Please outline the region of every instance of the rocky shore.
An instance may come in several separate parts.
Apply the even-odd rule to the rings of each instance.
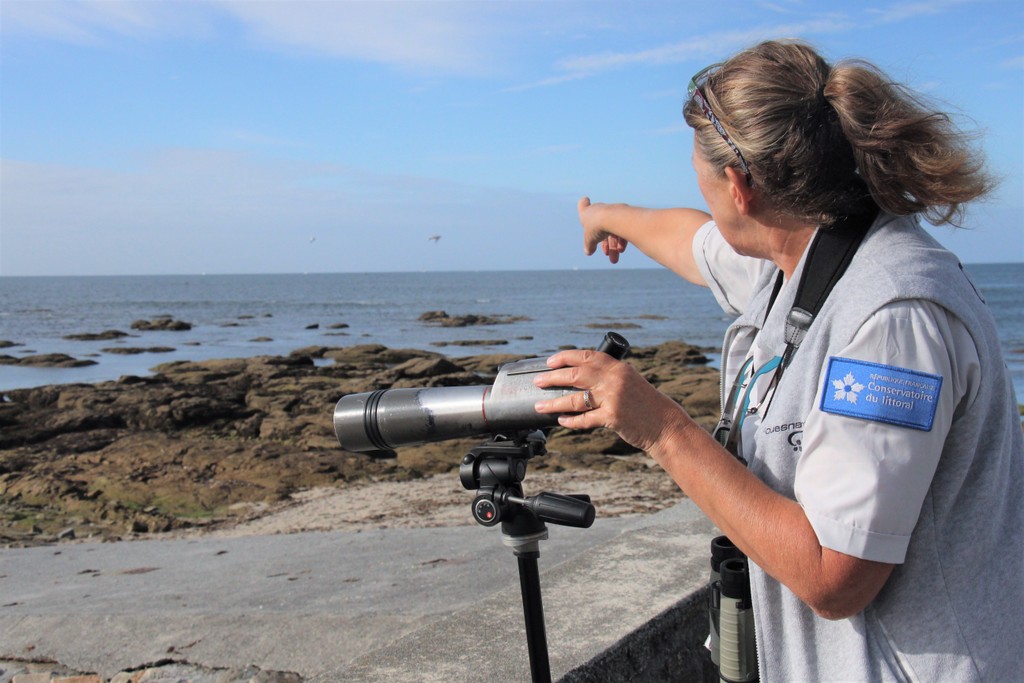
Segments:
[[[82,539],[111,540],[166,533],[225,533],[245,527],[267,531],[339,527],[337,516],[317,525],[308,512],[331,499],[361,525],[421,524],[468,523],[468,493],[459,488],[457,473],[460,456],[481,441],[476,437],[400,449],[396,458],[374,458],[340,449],[331,424],[334,404],[342,395],[384,388],[490,384],[499,366],[523,356],[492,354],[453,358],[429,351],[388,348],[373,344],[342,347],[317,346],[296,350],[289,355],[163,364],[147,377],[130,376],[96,384],[69,384],[7,391],[0,401],[0,544],[16,546]],[[530,462],[531,480],[558,488],[600,486],[609,514],[652,511],[673,503],[679,494],[661,471],[610,432],[575,433],[555,428],[548,437],[548,454]],[[680,342],[633,350],[629,360],[654,384],[682,403],[702,425],[711,428],[718,410],[718,373],[699,349]],[[399,486],[400,496],[374,494],[369,487]],[[454,521],[442,500],[460,505]],[[288,519],[284,527],[267,527],[269,518]]]

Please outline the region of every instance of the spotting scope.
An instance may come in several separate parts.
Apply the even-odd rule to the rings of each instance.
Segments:
[[[539,373],[550,371],[544,358],[532,358],[506,364],[500,367],[494,385],[390,389],[346,395],[337,402],[333,418],[336,435],[343,449],[358,452],[388,452],[400,447],[472,436],[534,430],[555,426],[558,416],[554,414],[539,414],[533,409],[536,401],[559,397],[580,390],[570,387],[536,388],[532,379]],[[629,342],[618,333],[608,332],[597,349],[618,359],[623,358],[629,349]]]

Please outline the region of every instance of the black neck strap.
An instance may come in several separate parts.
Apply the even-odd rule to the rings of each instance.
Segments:
[[[809,247],[803,270],[797,288],[794,303],[787,316],[785,332],[786,347],[778,370],[772,380],[770,391],[774,391],[786,368],[799,347],[816,316],[834,287],[844,273],[879,212],[878,206],[872,202],[865,210],[856,214],[842,217],[830,225],[823,226],[818,230]],[[769,312],[782,285],[783,274],[780,269],[767,308]]]
[[[802,273],[796,296],[794,307],[810,313],[813,317],[819,311],[832,290],[844,273],[878,213],[877,206],[872,211],[842,218],[832,225],[819,230],[809,248],[807,264]]]
[[[805,265],[799,281],[793,306],[787,318],[786,344],[799,345],[814,319],[834,287],[843,275],[878,213],[878,207],[872,204],[869,210],[854,215],[842,217],[832,224],[819,229],[809,247]]]

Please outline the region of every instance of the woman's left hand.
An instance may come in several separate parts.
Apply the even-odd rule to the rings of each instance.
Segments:
[[[582,390],[558,398],[536,402],[535,410],[539,413],[557,413],[560,426],[572,429],[590,429],[600,427],[612,429],[624,440],[640,450],[651,452],[659,441],[665,439],[678,428],[682,429],[694,424],[678,403],[652,386],[628,363],[616,360],[606,354],[591,350],[571,350],[561,352],[548,359],[547,364],[553,370],[536,375],[533,383],[540,388],[572,386]]]

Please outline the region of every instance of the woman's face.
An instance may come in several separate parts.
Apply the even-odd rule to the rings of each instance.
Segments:
[[[695,136],[692,161],[697,177],[698,186],[723,238],[740,255],[762,258],[773,258],[768,242],[769,236],[765,229],[750,215],[741,214],[737,207],[737,193],[742,191],[733,185],[744,182],[744,176],[738,170],[733,179],[712,166],[703,156]]]
[[[692,159],[692,163],[696,173],[698,186],[708,208],[722,235],[734,250],[741,254],[750,255],[744,249],[744,238],[749,231],[740,228],[740,218],[730,191],[730,179],[713,167],[703,156],[695,136]]]
[[[817,226],[774,211],[758,190],[748,187],[744,174],[734,167],[727,168],[723,174],[703,157],[695,138],[692,160],[701,193],[721,235],[734,251],[741,255],[774,261],[789,276],[803,253]]]

